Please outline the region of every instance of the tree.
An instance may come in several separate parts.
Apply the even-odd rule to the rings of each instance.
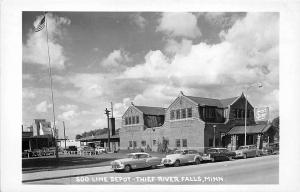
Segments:
[[[75,136],[76,141],[77,140],[78,140],[82,138],[82,135],[78,134]]]

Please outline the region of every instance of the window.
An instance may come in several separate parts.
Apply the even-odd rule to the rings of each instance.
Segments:
[[[128,117],[128,124],[131,124],[131,117]]]
[[[148,158],[148,155],[146,154],[141,154],[137,157],[140,158]]]
[[[180,119],[180,109],[179,109],[177,110],[176,111],[176,119]]]
[[[173,110],[171,110],[170,115],[170,119],[173,120],[175,119],[175,111]]]
[[[187,147],[187,139],[182,139],[182,145],[183,147]]]
[[[180,147],[180,139],[176,139],[175,143],[176,145],[176,147]]]
[[[133,124],[137,123],[135,121],[135,116],[133,116],[132,119],[132,124]]]
[[[128,119],[129,118],[125,117],[125,125],[128,125]]]
[[[146,141],[144,139],[142,142],[141,140],[141,145],[144,146],[146,146]]]
[[[192,117],[192,108],[187,108],[187,116],[188,118]]]
[[[129,141],[129,147],[132,147],[132,141]]]
[[[133,146],[134,148],[138,146],[137,145],[136,141],[133,141]]]
[[[181,109],[181,112],[182,118],[186,118],[186,109]]]
[[[136,124],[140,123],[139,122],[139,116],[136,116]]]
[[[153,145],[156,145],[156,140],[153,140]]]

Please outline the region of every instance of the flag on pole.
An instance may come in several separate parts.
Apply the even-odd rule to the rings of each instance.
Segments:
[[[45,26],[45,16],[44,16],[39,23],[35,28],[35,32],[38,32],[42,30]]]

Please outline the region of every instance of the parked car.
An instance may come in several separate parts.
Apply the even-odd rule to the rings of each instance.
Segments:
[[[223,148],[209,148],[206,153],[202,156],[202,159],[205,161],[209,161],[213,162],[217,161],[232,160],[232,158],[236,156],[236,153],[228,150],[229,149]]]
[[[76,146],[68,146],[70,147],[66,148],[66,152],[76,152],[78,150]]]
[[[279,144],[278,142],[276,143],[271,143],[267,145],[268,146],[262,148],[261,151],[263,155],[278,154],[279,154]]]
[[[127,158],[121,159],[116,160],[111,162],[112,169],[114,169],[114,171],[122,170],[125,172],[129,172],[134,169],[145,168],[155,168],[160,165],[161,165],[161,161],[162,159],[158,157],[153,157],[147,153],[139,152],[137,153],[132,153],[128,154]]]
[[[173,154],[168,155],[164,158],[162,159],[162,163],[166,166],[172,165],[176,167],[181,165],[182,164],[192,163],[196,164],[200,164],[202,160],[202,159],[198,151],[194,150],[177,150],[173,152]]]
[[[107,152],[106,149],[107,148],[101,147],[98,146],[98,148],[97,146],[95,150],[96,154],[105,153]]]
[[[236,149],[234,152],[236,153],[236,158],[243,158],[245,159],[249,157],[253,157],[260,156],[261,154],[259,150],[257,149],[256,145],[247,145],[245,146],[240,146],[237,151]]]
[[[33,156],[33,152],[30,150],[24,150],[22,153],[22,158],[26,158],[31,157]]]
[[[43,150],[39,149],[33,149],[32,152],[32,157],[38,157],[42,156],[43,152]]]
[[[87,146],[79,146],[81,147],[77,148],[78,151],[82,153],[87,153],[94,154],[95,153],[95,149],[93,147]]]
[[[48,147],[50,148],[44,147],[46,148],[42,148],[42,153],[41,151],[42,156],[50,156],[55,155],[55,149],[56,151],[55,147]]]

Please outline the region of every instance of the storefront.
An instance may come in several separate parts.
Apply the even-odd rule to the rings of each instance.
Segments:
[[[273,143],[274,141],[274,136],[276,135],[277,129],[270,124],[258,124],[256,125],[251,125],[246,127],[246,144],[249,145],[255,145],[260,149],[264,146],[269,143]],[[226,134],[231,136],[231,143],[230,147],[233,150],[237,149],[240,146],[245,145],[245,126],[235,126]]]

